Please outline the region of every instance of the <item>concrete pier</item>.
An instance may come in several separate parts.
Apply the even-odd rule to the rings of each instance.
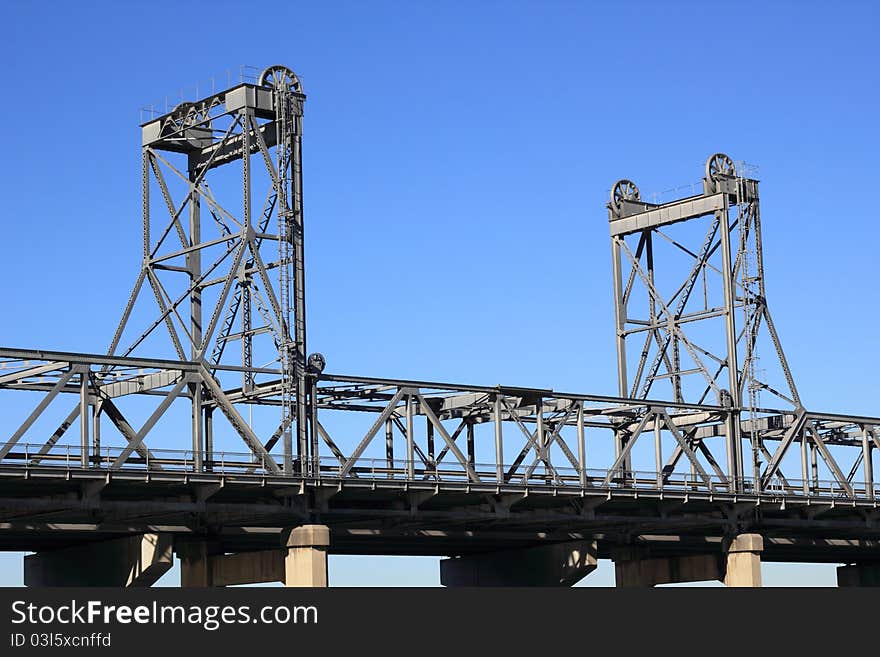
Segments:
[[[640,546],[624,546],[614,551],[616,587],[649,587],[666,584],[719,580],[729,587],[761,587],[761,554],[764,548],[762,535],[754,534],[741,534],[724,540],[722,553],[690,555],[651,558],[646,549]]]
[[[880,587],[880,562],[866,562],[837,567],[837,581],[839,587]]]
[[[206,587],[213,586],[213,576],[212,559],[209,553],[209,543],[205,541],[186,541],[175,545],[175,550],[180,562],[180,587]]]
[[[296,587],[328,587],[327,550],[330,543],[329,528],[323,525],[304,525],[291,530],[285,548],[228,554],[211,554],[211,542],[202,540],[182,542],[176,547],[181,565],[181,587],[208,587],[277,582]]]
[[[631,551],[622,550],[615,556],[615,582],[617,587],[651,587],[663,584],[718,580],[723,576],[720,556],[712,554],[662,558],[640,558]]]
[[[284,581],[286,587],[328,587],[327,549],[330,543],[330,536],[329,527],[322,525],[303,525],[292,530],[287,543],[287,553],[284,560]]]
[[[86,543],[70,547],[36,553],[24,557],[24,582],[26,586],[87,586],[138,587],[151,586],[172,567],[172,539],[171,535],[148,533],[103,541]]]
[[[247,552],[215,556],[211,559],[213,586],[231,586],[245,584],[250,584],[280,582],[284,582],[284,550],[263,550],[265,551]]]
[[[520,549],[493,552],[441,560],[440,565],[441,583],[445,586],[571,586],[593,571],[597,565],[595,541],[573,541]]]
[[[762,535],[757,534],[740,534],[729,541],[726,551],[726,573],[723,581],[727,587],[762,587],[761,570],[761,553],[764,547]]]

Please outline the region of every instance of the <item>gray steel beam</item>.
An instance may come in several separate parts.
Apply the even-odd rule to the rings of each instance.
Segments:
[[[709,196],[699,196],[685,199],[671,203],[639,213],[614,219],[610,223],[611,236],[620,237],[640,231],[667,225],[707,215],[725,208],[727,194],[714,194]]]

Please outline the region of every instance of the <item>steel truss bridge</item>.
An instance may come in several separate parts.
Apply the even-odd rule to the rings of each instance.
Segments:
[[[335,553],[465,555],[587,537],[598,540],[598,556],[612,556],[620,546],[645,545],[654,555],[700,553],[741,532],[763,534],[766,560],[852,562],[878,559],[880,528],[873,454],[880,446],[880,419],[810,410],[802,403],[771,316],[764,281],[758,184],[746,166],[715,153],[695,194],[662,202],[645,202],[634,182],[616,182],[607,208],[612,248],[619,396],[605,396],[548,390],[332,375],[324,372],[324,357],[306,350],[301,144],[304,95],[294,72],[276,65],[253,79],[153,118],[142,126],[143,234],[140,272],[106,355],[0,348],[0,395],[5,413],[0,445],[0,549],[39,551],[141,532],[171,532],[179,541],[207,540],[218,554],[274,548],[284,527],[318,523],[330,526]]]

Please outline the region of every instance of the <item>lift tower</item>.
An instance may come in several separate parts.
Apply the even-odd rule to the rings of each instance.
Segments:
[[[269,385],[282,413],[277,430],[263,447],[268,453],[279,440],[283,441],[283,473],[308,472],[309,443],[303,233],[301,140],[304,94],[295,72],[283,66],[270,66],[257,79],[195,101],[180,103],[170,112],[142,124],[143,245],[141,270],[108,350],[110,356],[135,356],[148,347],[151,355],[201,363],[229,395],[231,391],[230,366],[238,378],[236,402],[248,404]],[[192,405],[192,450],[195,470],[211,469],[213,446],[213,412],[218,406],[248,443],[259,442],[242,415],[219,401],[211,381],[196,377],[187,383]],[[150,298],[151,312],[134,312],[143,296]],[[296,435],[296,452],[293,445],[292,430]]]
[[[637,186],[626,178],[615,183],[608,206],[612,248],[619,391],[620,396],[643,399],[660,394],[679,403],[713,403],[732,408],[726,424],[728,472],[735,482],[747,474],[760,483],[761,461],[770,459],[757,428],[761,413],[759,395],[763,390],[774,398],[774,405],[803,410],[802,404],[766,300],[758,188],[758,182],[722,152],[707,158],[701,193],[664,203],[645,203]],[[768,372],[778,378],[771,385],[757,366],[759,337],[768,338],[776,355]],[[751,442],[751,472],[745,473],[742,451],[743,426]],[[635,339],[639,349],[629,354],[628,346]],[[657,257],[658,242],[668,253]]]

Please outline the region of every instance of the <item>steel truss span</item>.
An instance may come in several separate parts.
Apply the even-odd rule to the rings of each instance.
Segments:
[[[880,419],[808,410],[801,401],[766,300],[757,180],[723,153],[709,157],[700,190],[684,198],[649,203],[630,179],[615,183],[608,206],[612,250],[619,393],[617,397],[500,386],[490,387],[327,374],[321,354],[307,355],[306,340],[301,144],[304,94],[296,74],[274,65],[257,80],[179,107],[142,125],[143,235],[140,271],[106,355],[0,348],[0,392],[8,409],[0,442],[0,547],[21,549],[83,539],[85,534],[155,530],[216,536],[228,551],[273,544],[281,527],[317,521],[334,526],[335,551],[457,554],[581,533],[625,542],[648,531],[704,539],[745,530],[786,537],[868,540],[880,538],[873,454],[880,446]],[[678,255],[663,257],[661,244]]]
[[[396,482],[404,489],[417,482],[443,488],[525,491],[557,495],[562,491],[627,490],[685,491],[740,498],[752,496],[813,498],[872,502],[880,491],[872,476],[872,449],[880,447],[880,418],[766,409],[758,420],[739,420],[738,408],[558,392],[539,389],[467,386],[441,383],[313,374],[308,378],[313,389],[310,421],[321,449],[310,457],[306,469],[284,474],[284,456],[272,452],[273,436],[264,442],[250,428],[237,407],[243,403],[239,390],[222,390],[204,362],[155,360],[0,348],[0,389],[35,393],[38,403],[0,448],[0,464],[52,475],[52,469],[177,474],[211,473],[240,481],[295,479],[337,483],[369,481]],[[176,401],[191,408],[194,399],[186,384],[201,384],[212,393],[205,406],[222,412],[230,421],[230,430],[241,442],[238,447],[197,454],[190,449],[147,447],[148,435]],[[712,455],[709,445],[726,442],[728,428],[735,420],[746,437],[758,435],[767,446],[768,464],[759,478],[732,478]],[[71,411],[43,443],[22,440],[52,404]],[[140,426],[126,417],[120,403],[128,397],[148,397],[154,410]],[[282,402],[280,378],[261,387],[246,403],[278,407]],[[639,442],[651,447],[655,468],[636,471],[625,466]],[[801,476],[785,475],[780,465],[789,449],[801,455]],[[833,477],[821,479],[811,449],[820,455]],[[59,442],[75,424],[79,426],[80,443]],[[341,415],[348,415],[344,430],[327,429]],[[833,453],[847,455],[848,475]]]

